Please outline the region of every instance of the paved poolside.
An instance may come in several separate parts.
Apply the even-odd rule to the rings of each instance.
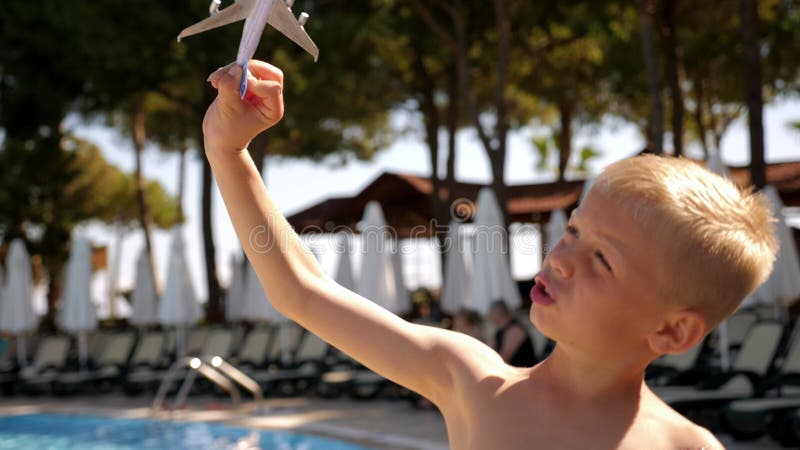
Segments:
[[[329,400],[302,398],[270,399],[265,401],[258,412],[247,406],[238,411],[231,410],[228,399],[212,396],[192,396],[186,409],[169,414],[163,411],[158,417],[181,421],[198,421],[217,422],[253,428],[287,430],[309,433],[358,443],[379,450],[443,450],[448,448],[444,421],[436,411],[413,409],[407,402],[383,400],[358,401],[346,400]],[[0,403],[0,416],[46,412],[50,413],[81,414],[131,418],[153,418],[150,408],[152,398],[148,396],[128,397],[121,395],[50,397],[3,397]],[[752,443],[738,443],[725,436],[720,436],[723,443],[730,450],[771,449],[783,448],[767,438]]]

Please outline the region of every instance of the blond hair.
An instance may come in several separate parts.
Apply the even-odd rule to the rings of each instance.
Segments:
[[[684,159],[645,155],[624,160],[611,165],[600,175],[592,189],[625,207],[653,238],[665,259],[652,262],[661,274],[658,291],[672,302],[700,313],[706,320],[710,329],[734,312],[745,297],[759,286],[771,272],[778,246],[774,228],[774,219],[767,197],[750,189],[742,191],[729,180],[710,172],[694,162]]]

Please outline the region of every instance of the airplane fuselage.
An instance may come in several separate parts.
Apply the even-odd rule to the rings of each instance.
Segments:
[[[245,68],[246,64],[253,56],[257,48],[263,32],[277,0],[259,0],[250,16],[245,21],[244,28],[238,51],[236,63]]]

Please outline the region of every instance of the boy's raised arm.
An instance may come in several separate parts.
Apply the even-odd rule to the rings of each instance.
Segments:
[[[255,135],[278,122],[283,114],[282,88],[284,75],[277,68],[259,61],[252,61],[249,67],[256,74],[249,79],[250,89],[242,102],[238,94],[240,68],[234,65],[230,72],[225,68],[214,73],[209,79],[218,90],[218,97],[209,108],[203,123],[206,153],[237,234],[272,303],[282,313],[377,372],[436,401],[445,386],[451,386],[452,366],[448,361],[452,355],[452,338],[440,330],[409,324],[375,304],[340,286],[324,274],[313,255],[309,253],[271,200],[258,171],[245,148]]]

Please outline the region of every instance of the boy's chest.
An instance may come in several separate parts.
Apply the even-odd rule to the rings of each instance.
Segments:
[[[478,399],[468,408],[463,408],[463,412],[446,416],[452,449],[486,449],[490,448],[505,449],[605,448],[612,449],[642,448],[642,442],[649,442],[648,448],[660,448],[659,443],[653,441],[654,437],[646,434],[631,417],[619,417],[614,411],[590,410],[556,402],[537,401],[522,395],[500,396]]]

